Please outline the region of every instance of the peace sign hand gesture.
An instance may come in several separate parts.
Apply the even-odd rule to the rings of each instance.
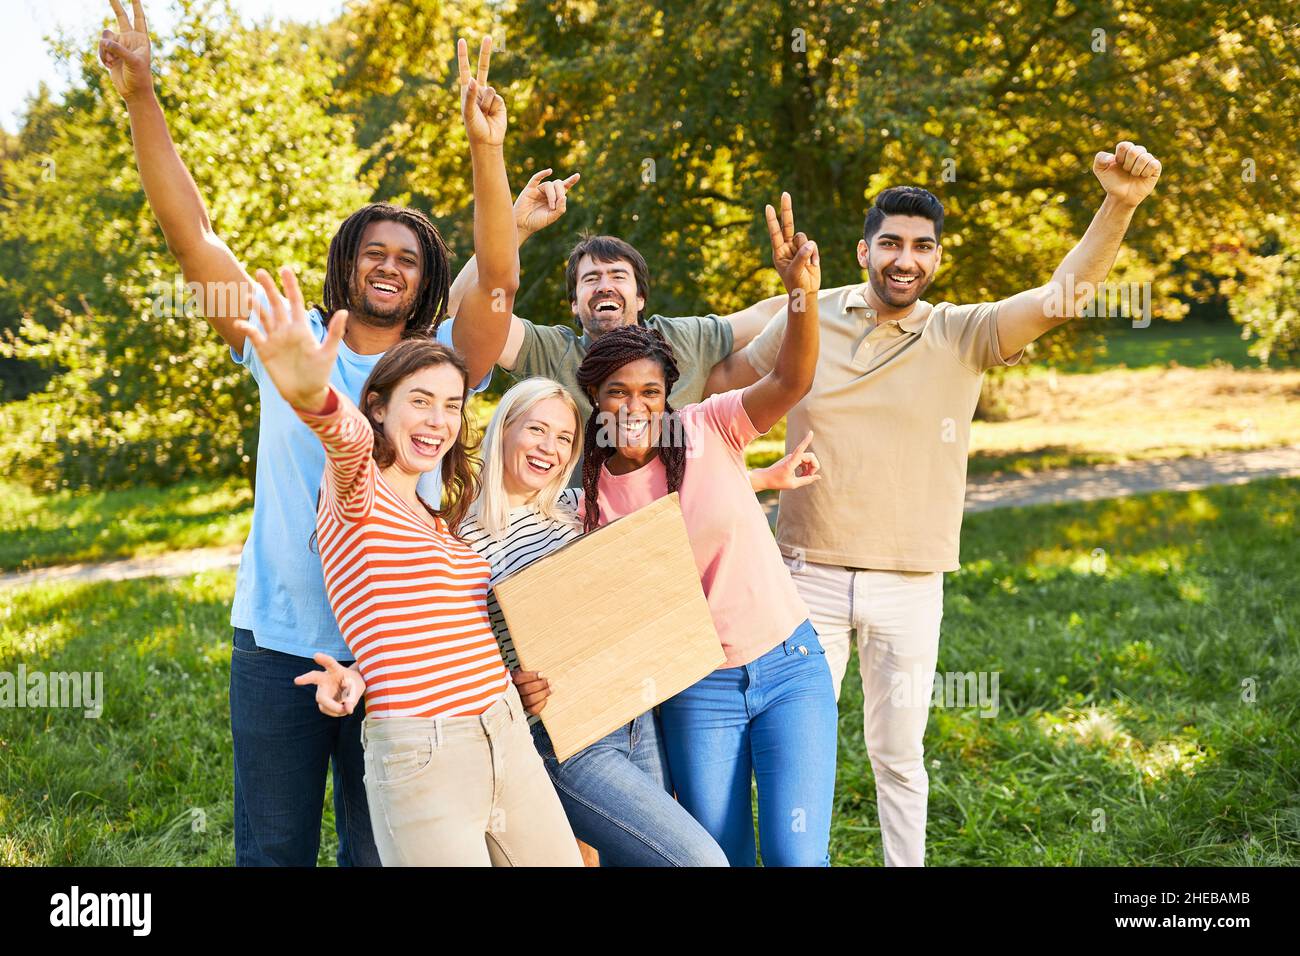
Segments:
[[[317,412],[326,406],[331,376],[346,326],[347,310],[340,310],[331,317],[325,339],[318,342],[308,320],[302,294],[293,271],[286,266],[279,270],[286,295],[282,296],[266,270],[258,269],[255,276],[270,302],[269,310],[257,302],[256,309],[262,319],[260,328],[248,320],[238,320],[233,324],[255,346],[259,358],[283,398],[296,408],[311,413]]]
[[[109,70],[112,82],[119,95],[128,100],[152,89],[152,80],[150,68],[151,48],[145,16],[140,0],[132,0],[134,23],[129,20],[120,0],[110,0],[117,22],[118,32],[107,30],[102,31],[99,47],[99,59]]]
[[[788,293],[800,290],[805,294],[815,294],[820,288],[820,260],[816,244],[803,233],[795,231],[791,200],[788,193],[782,192],[780,221],[771,204],[764,207],[772,246],[774,264]]]
[[[353,713],[366,689],[364,680],[356,669],[345,668],[329,655],[319,652],[313,658],[316,663],[325,669],[306,673],[295,678],[294,683],[300,686],[315,685],[318,709],[327,716],[342,717]]]
[[[482,40],[476,77],[471,75],[466,41],[462,38],[457,40],[458,76],[461,94],[462,114],[470,145],[499,146],[503,145],[507,124],[507,116],[504,101],[488,83],[488,77],[492,43],[489,35]]]

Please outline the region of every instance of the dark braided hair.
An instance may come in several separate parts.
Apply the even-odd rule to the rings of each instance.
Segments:
[[[353,309],[351,292],[362,236],[367,226],[377,221],[392,221],[408,227],[416,234],[421,254],[421,279],[412,314],[407,318],[403,332],[403,338],[429,337],[446,316],[451,280],[450,255],[437,228],[427,216],[417,209],[379,202],[368,204],[348,217],[331,240],[328,252],[322,314],[328,316],[341,309]]]
[[[638,325],[619,328],[606,333],[592,344],[577,372],[577,380],[594,409],[584,432],[583,485],[585,502],[584,533],[596,528],[600,517],[598,484],[601,468],[617,450],[613,442],[598,442],[601,431],[595,395],[603,383],[625,365],[640,359],[652,359],[663,368],[666,392],[670,394],[680,375],[671,346],[657,330]],[[665,399],[665,412],[661,420],[657,445],[666,470],[669,494],[679,490],[684,476],[686,452],[679,421],[670,404]]]

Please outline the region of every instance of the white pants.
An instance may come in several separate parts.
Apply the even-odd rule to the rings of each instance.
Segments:
[[[928,718],[937,659],[942,609],[943,573],[860,570],[805,562],[801,557],[784,559],[798,590],[809,609],[829,664],[837,698],[850,654],[850,631],[856,631],[863,696],[864,738],[876,779],[878,811],[886,866],[923,866],[924,862],[928,785],[922,741]]]

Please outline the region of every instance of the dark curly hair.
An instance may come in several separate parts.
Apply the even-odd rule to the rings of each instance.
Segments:
[[[671,392],[679,377],[679,371],[672,348],[658,331],[644,326],[627,326],[607,332],[593,343],[577,372],[577,381],[594,409],[588,420],[584,436],[583,485],[585,502],[584,533],[593,530],[599,523],[599,477],[602,466],[617,451],[612,442],[598,443],[600,431],[596,409],[596,394],[603,383],[625,365],[640,359],[652,359],[663,369],[666,393]],[[666,470],[669,494],[680,489],[685,470],[686,450],[676,413],[665,400],[665,413],[660,423],[658,449]]]

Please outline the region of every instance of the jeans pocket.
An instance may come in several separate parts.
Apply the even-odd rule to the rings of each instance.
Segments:
[[[817,655],[824,656],[825,652],[815,630],[808,621],[805,621],[792,635],[785,643],[787,655],[797,655],[803,657],[811,657]]]
[[[232,645],[233,651],[246,656],[264,655],[268,653],[267,649],[258,646],[252,631],[242,628],[233,628],[233,634]]]
[[[434,743],[432,737],[386,740],[377,751],[377,758],[371,764],[379,777],[374,782],[381,787],[396,786],[416,779],[426,772],[433,764]]]

